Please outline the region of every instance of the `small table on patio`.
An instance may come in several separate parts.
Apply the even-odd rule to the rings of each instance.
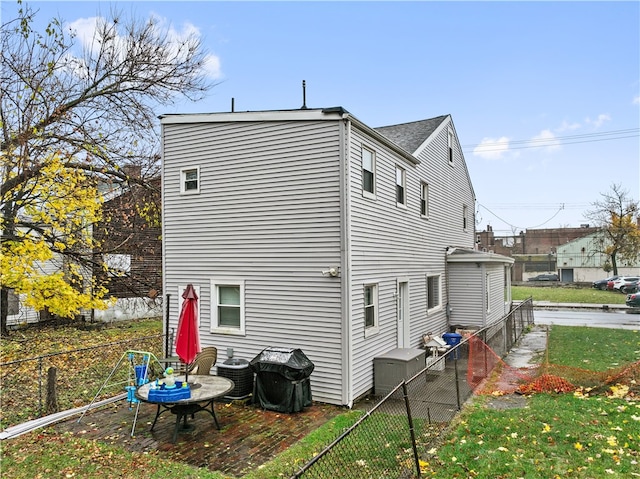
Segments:
[[[148,383],[141,386],[136,390],[135,394],[138,399],[158,406],[155,418],[151,428],[153,430],[159,416],[167,410],[176,415],[176,422],[172,442],[176,442],[178,431],[191,431],[194,426],[187,423],[187,417],[201,411],[205,411],[212,415],[217,429],[221,429],[215,413],[214,400],[225,395],[236,387],[232,380],[218,376],[206,375],[189,375],[188,380],[191,390],[191,397],[168,402],[149,400],[149,391],[153,383]],[[176,381],[184,381],[184,376],[179,376]]]

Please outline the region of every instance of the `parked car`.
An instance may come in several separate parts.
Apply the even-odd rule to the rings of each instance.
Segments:
[[[624,294],[628,294],[638,292],[640,288],[640,279],[636,281],[624,282],[620,288],[620,292]]]
[[[612,290],[621,292],[625,294],[625,290],[623,288],[636,288],[636,283],[640,280],[640,276],[625,276],[617,279],[613,281]],[[631,292],[633,291],[628,291]]]
[[[607,285],[610,280],[613,284],[613,280],[614,281],[621,277],[617,275],[604,279],[595,281],[592,283],[592,287],[596,289],[602,290],[606,290],[608,289]]]
[[[534,277],[529,278],[528,281],[559,281],[559,278],[557,274],[541,274]]]
[[[640,307],[640,292],[635,292],[637,293],[628,294],[626,298],[626,305],[630,307]]]

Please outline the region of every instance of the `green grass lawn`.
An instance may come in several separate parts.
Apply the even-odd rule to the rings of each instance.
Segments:
[[[557,285],[559,286],[512,286],[512,299],[517,301],[526,299],[532,297],[534,301],[546,301],[560,303],[579,303],[602,304],[625,304],[626,295],[618,292],[610,291],[603,291],[592,288],[579,288]]]

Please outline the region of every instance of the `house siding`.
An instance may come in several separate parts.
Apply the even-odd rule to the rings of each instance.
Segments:
[[[266,347],[300,347],[315,365],[311,383],[314,399],[330,403],[342,403],[342,369],[336,366],[342,356],[342,328],[341,279],[322,275],[321,271],[341,262],[340,217],[340,141],[337,122],[276,122],[169,124],[163,126],[164,154],[164,232],[165,284],[168,291],[176,291],[179,284],[191,283],[200,286],[201,316],[200,338],[203,346],[215,346],[223,353],[228,348],[234,348],[234,356],[250,360]],[[245,281],[245,336],[211,333],[211,278],[232,277]],[[200,192],[196,194],[180,194],[180,169],[200,167]],[[171,298],[171,324],[177,324],[181,298]]]
[[[474,238],[473,212],[475,201],[459,146],[455,145],[453,167],[448,162],[447,128],[442,128],[418,157],[420,164],[410,163],[359,128],[353,127],[350,132],[351,245],[352,265],[351,300],[353,311],[352,345],[353,349],[352,379],[353,397],[358,397],[370,390],[373,384],[373,358],[397,347],[398,343],[396,294],[398,281],[407,281],[409,285],[409,306],[410,342],[403,347],[419,347],[422,335],[428,333],[440,334],[447,331],[446,305],[448,294],[446,280],[446,245],[458,245],[473,246]],[[365,338],[363,285],[370,283],[378,284],[379,333]],[[376,199],[362,196],[361,153],[362,145],[373,150],[376,156]],[[427,274],[439,274],[441,278],[441,307],[427,313]],[[406,174],[406,208],[397,206],[395,196],[395,165],[402,167]],[[430,184],[430,216],[426,218],[420,216],[420,188],[423,181]],[[468,205],[469,221],[467,231],[463,230],[462,216],[463,204]]]
[[[163,122],[164,284],[173,295],[170,302],[170,324],[175,327],[180,307],[179,287],[191,283],[200,288],[201,344],[234,349],[234,356],[250,360],[267,346],[300,347],[316,366],[311,379],[314,400],[347,405],[373,389],[373,358],[399,346],[397,303],[398,282],[408,282],[409,299],[406,316],[410,334],[402,347],[419,347],[423,333],[442,334],[448,330],[447,304],[450,296],[447,279],[447,246],[474,247],[475,233],[473,214],[475,198],[459,143],[454,144],[453,164],[449,163],[448,132],[454,127],[448,116],[412,157],[349,115],[331,108],[320,120],[297,120],[302,112],[266,113],[254,122],[252,114],[227,114],[197,121],[182,117]],[[220,277],[245,281],[245,336],[211,333],[211,279]],[[361,150],[363,144],[376,153],[376,195],[374,199],[362,195]],[[378,331],[365,334],[363,285],[378,284]],[[180,169],[199,167],[200,192],[196,194],[180,194]],[[440,275],[440,306],[427,312],[427,275]],[[406,170],[406,208],[396,205],[395,165]],[[427,218],[420,216],[420,188],[423,181],[430,184],[430,213]],[[320,274],[331,266],[341,268],[337,277]],[[463,228],[463,204],[468,208],[467,229]]]
[[[461,326],[466,329],[477,329],[483,326],[485,311],[483,268],[479,267],[474,264],[461,263],[449,265],[449,273],[451,297],[451,317],[450,321],[452,325]]]

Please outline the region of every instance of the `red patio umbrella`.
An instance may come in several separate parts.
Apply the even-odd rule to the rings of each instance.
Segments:
[[[186,366],[186,374],[185,381],[188,381],[188,369],[190,365],[201,350],[199,337],[197,312],[198,296],[192,284],[188,284],[182,296],[184,298],[178,324],[176,342],[176,353],[180,359]]]

